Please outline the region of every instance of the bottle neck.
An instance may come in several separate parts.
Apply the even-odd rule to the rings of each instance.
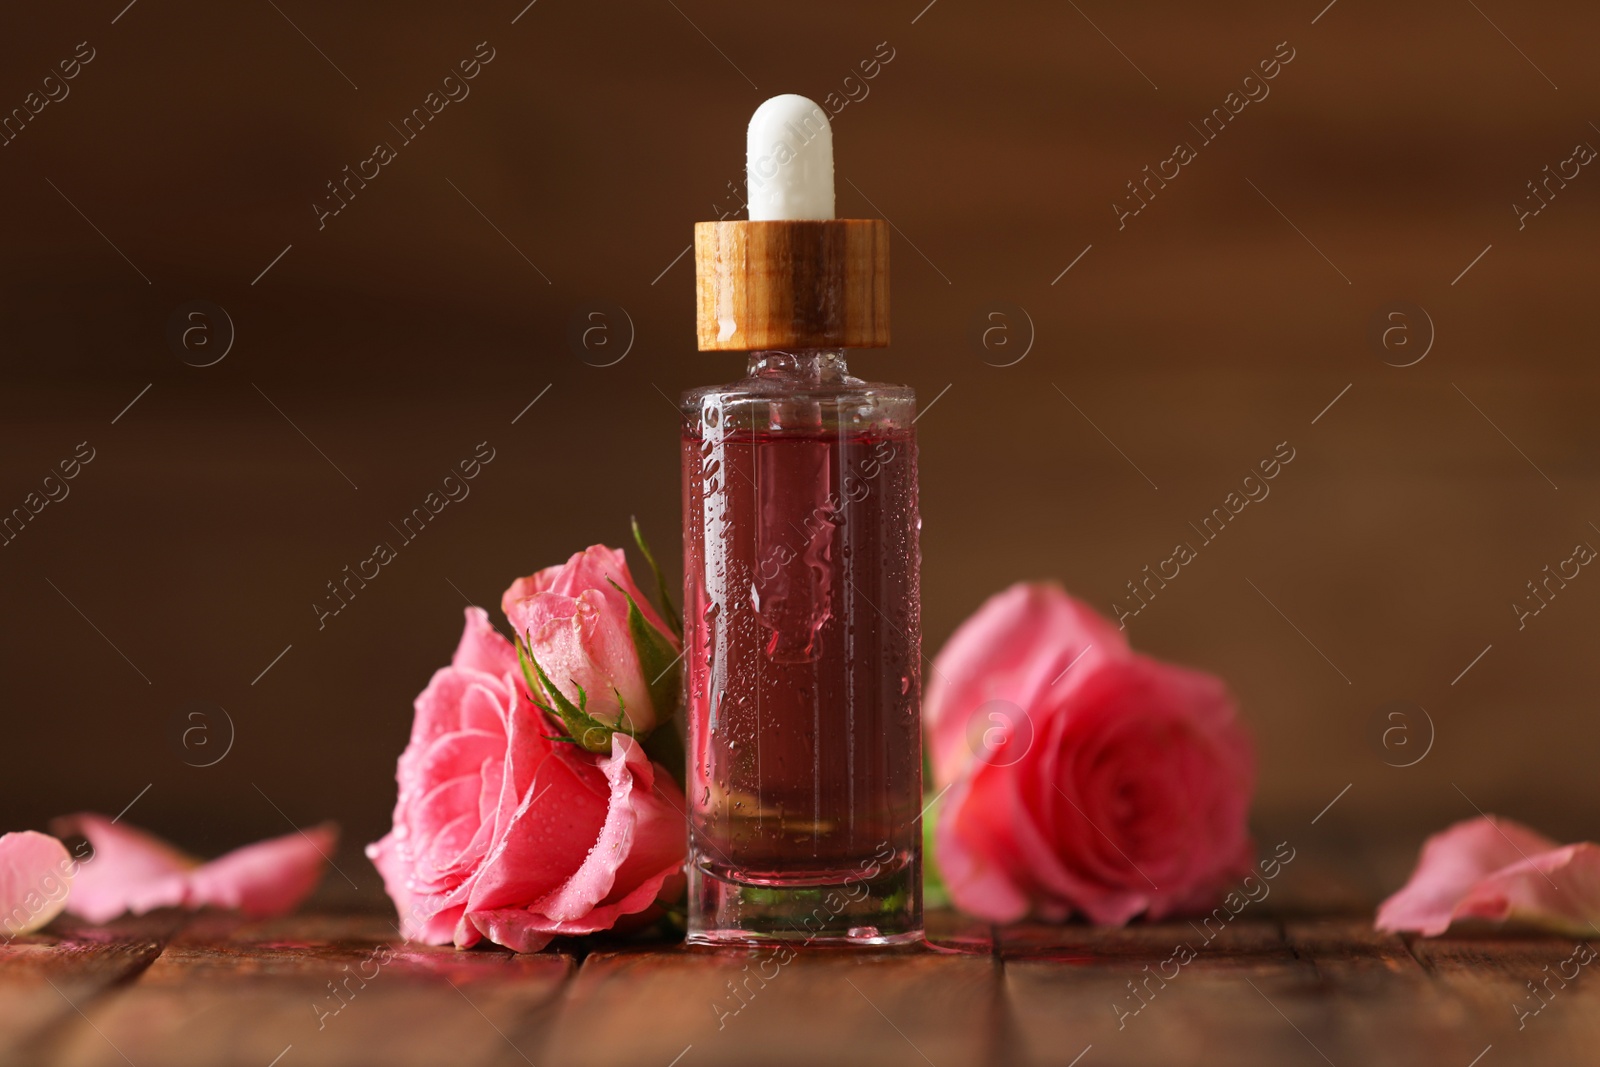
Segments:
[[[849,378],[843,349],[802,349],[793,351],[763,350],[749,352],[747,372],[750,377],[803,385],[814,385],[842,382]]]

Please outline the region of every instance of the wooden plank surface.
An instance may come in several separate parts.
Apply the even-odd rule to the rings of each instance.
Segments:
[[[1435,939],[1412,940],[1410,948],[1430,974],[1464,1004],[1469,1021],[1462,1027],[1478,1050],[1492,1045],[1495,1063],[1593,1063],[1600,1054],[1600,984],[1593,972],[1600,963],[1591,947],[1581,955],[1593,959],[1588,964],[1568,963],[1578,946],[1600,945],[1600,937],[1585,939],[1485,932],[1452,934]]]
[[[0,1064],[83,1065],[518,1064],[642,1064],[665,1067],[730,1064],[956,1065],[998,1063],[1091,1067],[1157,1064],[1501,1065],[1594,1062],[1600,1045],[1600,1002],[1586,945],[1567,938],[1480,932],[1419,940],[1375,933],[1368,912],[1309,917],[1294,909],[1288,915],[1244,912],[1224,925],[1185,920],[1133,924],[1120,930],[1025,924],[997,930],[943,911],[930,916],[931,945],[900,951],[699,950],[661,941],[581,944],[534,956],[409,945],[400,940],[386,914],[315,914],[256,924],[227,916],[157,916],[94,928],[68,922],[0,947]]]
[[[1306,989],[1313,979],[1309,965],[1295,958],[1275,921],[1238,917],[1225,926],[1185,921],[1137,924],[1118,930],[1031,924],[1004,931],[1000,943],[1010,1020],[1019,1053],[1030,1063],[1067,1065],[1082,1060],[1083,1065],[1224,1062],[1242,1064],[1293,1064],[1309,1048],[1274,1007]]]
[[[1369,915],[1358,918],[1293,920],[1285,923],[1285,940],[1297,957],[1309,963],[1315,971],[1318,1011],[1329,1020],[1320,1049],[1335,1063],[1410,1065],[1429,1062],[1450,1063],[1466,1067],[1488,1042],[1478,1040],[1469,1007],[1448,988],[1433,979],[1399,936],[1375,932]]]
[[[264,1065],[279,1061],[286,1067],[333,1063],[436,1064],[456,1062],[517,1065],[535,1062],[553,1000],[575,965],[571,956],[551,953],[521,957],[502,951],[458,951],[403,943],[386,917],[311,917],[250,924],[219,918],[201,920],[170,941],[135,983],[107,992],[86,1009],[84,1018],[67,1019],[48,1051],[53,1062],[83,1067],[124,1064]]]
[[[794,950],[779,949],[755,951],[680,949],[671,951],[603,953],[589,956],[567,995],[550,1052],[549,1061],[565,1065],[656,1064],[771,1064],[863,1063],[925,1067],[985,1062],[998,1020],[999,966],[990,952]]]
[[[51,1029],[81,1018],[80,1012],[105,990],[138,974],[159,956],[163,943],[183,924],[180,918],[169,916],[144,919],[126,919],[101,927],[87,926],[67,918],[59,919],[45,932],[14,938],[0,945],[0,1064],[32,1057],[50,1036]]]

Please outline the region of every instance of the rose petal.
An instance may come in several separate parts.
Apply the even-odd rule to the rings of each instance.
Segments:
[[[528,790],[504,822],[504,828],[464,895],[470,911],[490,910],[537,901],[559,887],[577,870],[607,819],[606,798],[596,792],[588,777],[594,773],[591,768],[576,768],[551,753],[540,764]]]
[[[289,913],[311,894],[322,877],[324,866],[337,845],[338,829],[334,823],[325,823],[293,833],[245,846],[202,865],[189,875],[185,906],[191,908],[208,906],[241,910],[247,917],[262,918]]]
[[[203,864],[153,835],[90,812],[56,819],[51,826],[60,833],[83,835],[95,849],[92,857],[80,864],[67,910],[92,922],[104,922],[125,912],[141,914],[160,907],[179,906],[193,909],[208,906],[240,910],[252,917],[265,917],[289,912],[311,892],[320,877],[326,854],[334,848],[338,831],[331,823],[249,845]]]
[[[393,830],[365,847],[365,855],[378,871],[384,884],[385,891],[395,905],[400,918],[402,935],[410,940],[422,940],[421,905],[411,888],[411,868],[402,849],[397,831]]]
[[[1556,930],[1582,929],[1593,932],[1584,916],[1600,918],[1600,887],[1593,844],[1561,848],[1554,841],[1511,820],[1488,815],[1460,822],[1426,839],[1414,871],[1406,885],[1379,906],[1375,926],[1384,932],[1415,931],[1430,937],[1444,932],[1455,918],[1475,917],[1501,920],[1511,918]]]
[[[91,922],[102,923],[130,910],[137,915],[161,907],[181,905],[185,890],[184,875],[200,862],[153,835],[97,814],[83,813],[52,820],[51,829],[62,836],[79,835],[89,839],[94,854],[80,865],[67,911]]]
[[[634,867],[661,868],[680,864],[687,847],[673,832],[683,824],[665,815],[668,804],[657,791],[654,770],[640,743],[624,734],[613,734],[611,755],[598,761],[610,789],[606,821],[584,860],[564,886],[537,904],[538,910],[558,921],[579,919],[608,898],[626,861],[632,860]],[[682,811],[682,798],[673,784],[662,782],[663,791],[675,797]],[[643,851],[636,857],[636,844]]]
[[[76,864],[61,841],[49,835],[33,831],[21,831],[0,835],[0,925],[7,939],[42,928],[60,914],[67,904]]]
[[[991,597],[952,635],[934,663],[922,712],[937,786],[947,785],[972,758],[968,732],[973,714],[989,701],[1002,700],[1026,710],[1036,702],[1040,690],[1084,666],[1077,658],[1093,648],[1101,656],[1121,656],[1129,653],[1125,634],[1056,586],[1021,582]]]
[[[583,934],[612,928],[620,918],[652,908],[667,881],[680,873],[686,849],[683,837],[683,798],[672,781],[658,774],[635,739],[616,733],[611,755],[598,761],[611,791],[604,824],[581,864],[566,882],[537,902],[525,908],[473,908],[467,916],[492,941],[518,951],[539,951],[555,936]],[[618,886],[628,887],[619,894],[612,892]]]
[[[457,649],[452,658],[452,666],[498,677],[519,671],[514,646],[493,628],[487,612],[482,608],[470,606],[464,610],[466,625]]]
[[[525,909],[506,909],[473,913],[472,920],[476,927],[493,942],[517,952],[539,952],[557,936],[578,936],[617,928],[624,917],[645,913],[655,905],[657,899],[668,899],[675,894],[663,888],[668,879],[678,875],[681,862],[646,879],[619,901],[597,907],[577,919],[554,920]]]
[[[546,592],[574,598],[586,590],[597,590],[613,602],[613,612],[623,618],[627,615],[627,599],[610,584],[614,581],[633,597],[645,619],[663,633],[669,633],[668,628],[631,577],[624,550],[595,545],[574,555],[564,564],[546,568],[531,576],[517,579],[502,595],[502,610],[520,635],[518,603],[525,598]]]
[[[463,731],[484,732],[503,737],[505,726],[498,706],[504,699],[504,676],[492,676],[471,670],[449,667],[435,672],[428,685],[414,701],[415,716],[408,755],[419,756],[440,738]]]
[[[1600,927],[1600,846],[1584,841],[1535,855],[1494,873],[1475,885],[1456,906],[1452,918],[1481,918],[1581,936],[1594,936]]]
[[[998,840],[985,833],[983,828],[966,825],[964,815],[968,810],[964,802],[973,783],[959,780],[943,799],[934,836],[935,856],[939,871],[955,905],[969,914],[998,923],[1016,922],[1028,914],[1030,904],[1028,895],[1011,876],[1011,865],[1002,863],[992,850],[983,846]],[[985,810],[998,811],[996,807],[985,808],[981,803],[970,808],[975,821]]]

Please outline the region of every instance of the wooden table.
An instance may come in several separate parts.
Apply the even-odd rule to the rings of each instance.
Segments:
[[[1488,933],[1422,940],[1375,935],[1367,914],[1338,917],[1252,915],[1247,909],[1207,942],[1203,930],[1183,920],[1102,931],[1079,925],[991,928],[943,911],[930,916],[930,945],[914,952],[808,951],[783,964],[770,952],[702,951],[664,942],[587,944],[531,956],[408,945],[398,938],[386,912],[312,913],[261,923],[220,915],[155,915],[94,928],[60,920],[49,931],[0,946],[0,1062],[85,1065],[525,1064],[696,1067],[706,1064],[1077,1064],[1450,1064],[1458,1067],[1596,1062],[1600,1045],[1600,984],[1585,972],[1565,983],[1554,976],[1574,951],[1572,939]],[[1525,982],[1545,981],[1542,1010],[1519,1021],[1514,1006],[1538,1007]],[[1195,952],[1188,963],[1170,962],[1183,944]]]

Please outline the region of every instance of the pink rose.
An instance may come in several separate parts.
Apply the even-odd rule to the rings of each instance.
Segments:
[[[493,630],[483,609],[469,607],[462,639],[450,666],[438,671],[417,701],[410,742],[398,761],[398,792],[392,831],[367,849],[400,913],[404,936],[429,943],[471,946],[484,937],[516,951],[538,951],[556,936],[610,929],[626,916],[645,916],[679,891],[686,848],[683,796],[667,772],[649,761],[636,738],[615,732],[604,756],[549,739],[562,730],[527,697],[513,644]],[[626,673],[604,659],[593,662],[595,670],[612,677]],[[538,583],[551,571],[523,581]]]
[[[924,714],[937,786],[945,790],[933,848],[954,904],[972,914],[1000,923],[1031,916],[1058,922],[1079,911],[1096,923],[1119,925],[1142,913],[1152,918],[1208,905],[1226,880],[1249,869],[1253,851],[1246,824],[1254,777],[1254,752],[1225,687],[1217,678],[1133,653],[1119,629],[1053,585],[1018,584],[993,597],[959,628],[936,660]]]
[[[1414,931],[1428,937],[1442,934],[1458,919],[1483,919],[1587,937],[1594,935],[1600,922],[1600,846],[1587,842],[1563,846],[1512,820],[1483,815],[1454,825],[1426,839],[1411,878],[1404,887],[1379,905],[1375,928],[1389,932]]]
[[[677,662],[681,648],[631,577],[623,551],[597,545],[573,556],[565,565],[550,567],[514,582],[503,595],[502,608],[517,637],[525,643],[538,666],[572,704],[584,702],[586,714],[610,728],[622,724],[630,733],[645,734],[675,709],[679,684]],[[644,636],[659,638],[654,659],[639,653],[650,651],[631,627],[630,613],[635,606],[648,628]],[[580,730],[572,734],[593,751],[607,751],[605,738],[590,746]]]

